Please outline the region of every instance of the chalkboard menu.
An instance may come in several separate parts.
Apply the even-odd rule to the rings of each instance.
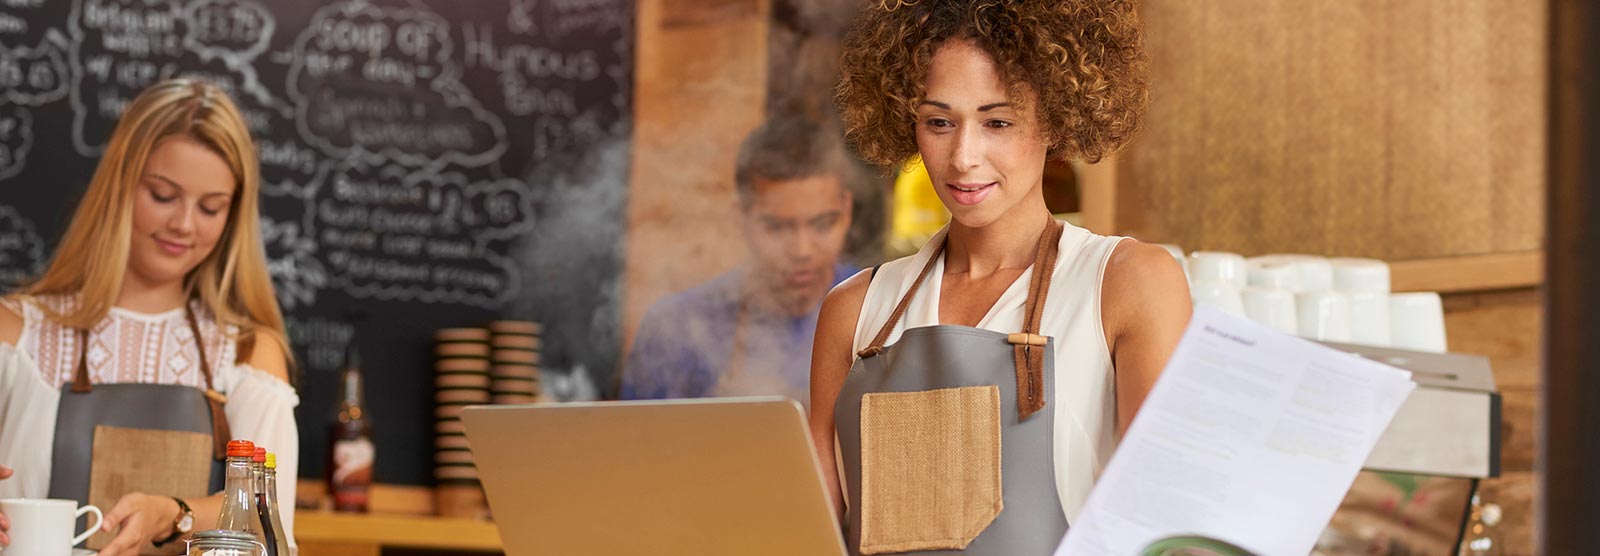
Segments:
[[[353,333],[362,352],[379,453],[378,482],[427,485],[431,479],[431,332],[508,317],[544,322],[543,366],[549,371],[585,367],[603,382],[614,369],[620,342],[620,278],[631,110],[633,8],[631,0],[0,0],[0,279],[12,284],[42,271],[124,107],[148,85],[169,76],[206,78],[230,92],[243,111],[260,150],[264,239],[275,285],[303,373],[299,410],[303,477],[320,477],[337,388],[334,372]]]

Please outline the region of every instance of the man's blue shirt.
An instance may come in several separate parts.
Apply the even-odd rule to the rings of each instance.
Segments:
[[[743,334],[736,334],[746,270],[740,269],[723,274],[706,283],[663,298],[650,308],[640,325],[624,364],[620,393],[620,399],[654,399],[766,394],[784,395],[808,403],[810,362],[820,303],[802,316],[778,315],[758,310],[755,303],[747,305]],[[727,376],[737,342],[743,349],[743,365],[736,377]],[[845,265],[835,265],[832,283],[836,285],[859,270]]]

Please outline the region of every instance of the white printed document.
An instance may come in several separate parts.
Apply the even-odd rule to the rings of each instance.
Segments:
[[[1262,556],[1301,556],[1309,554],[1383,431],[1414,386],[1408,372],[1275,331],[1251,321],[1198,307],[1178,347],[1057,551],[1055,556],[1134,556],[1152,542],[1175,535],[1202,535],[1231,543]]]

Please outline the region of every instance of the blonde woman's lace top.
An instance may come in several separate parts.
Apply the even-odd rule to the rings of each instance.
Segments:
[[[76,296],[46,295],[4,298],[0,306],[24,318],[24,327],[15,345],[0,343],[0,464],[15,469],[14,477],[0,481],[0,498],[46,498],[49,487],[56,418],[61,392],[72,380],[82,349],[80,332],[50,318],[73,308]],[[299,400],[293,388],[280,379],[238,360],[237,327],[221,324],[198,301],[192,302],[205,354],[214,370],[213,386],[228,397],[224,410],[234,438],[252,440],[278,454],[279,493],[285,529],[292,532],[293,513],[300,444],[293,411]],[[88,334],[87,368],[93,384],[136,383],[206,387],[195,339],[182,308],[152,315],[114,307]]]

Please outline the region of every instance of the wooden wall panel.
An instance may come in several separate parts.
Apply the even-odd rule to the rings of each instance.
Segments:
[[[1512,471],[1532,471],[1536,460],[1537,418],[1536,411],[1539,401],[1539,392],[1538,388],[1518,387],[1502,387],[1501,391],[1502,397],[1502,456],[1501,463],[1504,469]]]
[[[1535,388],[1541,384],[1539,360],[1542,340],[1542,303],[1540,290],[1530,288],[1515,290],[1443,296],[1446,319],[1447,340],[1450,350],[1487,356],[1493,368],[1497,385],[1501,388]]]
[[[729,249],[728,238],[739,238],[733,178],[735,157],[741,140],[761,121],[765,97],[769,10],[768,0],[639,0],[634,140],[629,195],[624,321],[626,346],[645,311],[661,296],[693,286],[740,263],[745,255],[742,244]]]
[[[1548,106],[1546,77],[1550,56],[1546,46],[1549,40],[1546,3],[1520,0],[1498,0],[1494,5],[1493,31],[1497,45],[1536,45],[1540,48],[1516,47],[1499,52],[1501,63],[1488,67],[1490,102],[1496,108],[1487,114],[1491,130],[1490,158],[1492,184],[1537,184],[1532,187],[1493,187],[1492,218],[1496,251],[1514,251],[1534,246],[1542,248],[1545,226],[1545,200]],[[1524,150],[1536,154],[1532,157],[1521,154]],[[1525,102],[1530,96],[1539,102]]]
[[[1486,102],[1484,69],[1491,58],[1483,56],[1486,26],[1482,18],[1487,16],[1481,0],[1468,0],[1465,9],[1457,12],[1444,2],[1397,2],[1390,13],[1398,20],[1411,23],[1391,34],[1392,46],[1386,71],[1403,72],[1394,78],[1389,143],[1392,186],[1388,190],[1388,202],[1393,212],[1386,231],[1402,250],[1419,251],[1415,256],[1437,256],[1488,251],[1492,245],[1487,233],[1490,198],[1486,157],[1489,145],[1486,122],[1493,107]]]
[[[1543,337],[1542,301],[1539,289],[1525,289],[1457,294],[1443,297],[1450,351],[1483,355],[1489,357],[1502,398],[1502,477],[1482,482],[1480,491],[1483,501],[1497,503],[1503,508],[1505,519],[1499,528],[1507,556],[1529,556],[1534,554],[1533,512],[1537,494],[1534,485],[1537,456],[1536,445],[1540,379],[1540,361]]]
[[[1119,232],[1194,249],[1230,250],[1244,253],[1301,252],[1398,260],[1539,249],[1542,236],[1546,51],[1544,5],[1517,0],[1385,1],[1218,0],[1210,2],[1151,2],[1143,5],[1153,72],[1153,100],[1144,134],[1119,158],[1117,218]]]
[[[1377,37],[1388,35],[1394,22],[1375,9],[1376,3],[1364,2],[1295,2],[1300,7],[1288,20],[1308,22],[1304,32],[1295,33],[1291,56],[1298,58],[1285,86],[1291,90],[1284,117],[1296,123],[1294,137],[1277,155],[1301,162],[1270,186],[1311,201],[1287,212],[1271,204],[1260,208],[1267,212],[1281,212],[1275,224],[1264,231],[1305,229],[1304,236],[1320,240],[1313,253],[1370,253],[1380,251],[1387,240],[1377,233],[1347,233],[1348,230],[1371,230],[1374,223],[1389,221],[1391,204],[1383,202],[1385,161],[1389,156],[1382,143],[1370,139],[1383,135],[1391,118],[1385,98],[1394,78],[1375,62],[1385,54]],[[1262,251],[1286,251],[1291,247],[1280,243],[1261,244]]]

